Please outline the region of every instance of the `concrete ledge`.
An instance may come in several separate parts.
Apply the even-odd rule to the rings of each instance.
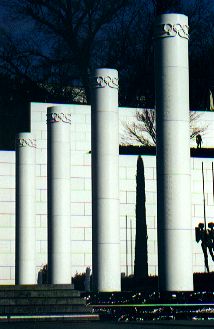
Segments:
[[[154,146],[141,146],[129,145],[125,146],[121,145],[119,147],[119,154],[124,155],[151,155],[156,156],[156,147]],[[213,158],[214,156],[214,148],[191,148],[190,151],[191,157],[206,158]]]
[[[42,321],[76,321],[96,321],[100,319],[98,314],[92,314],[88,313],[90,314],[82,314],[62,315],[35,315],[27,316],[29,315],[23,316],[0,316],[0,323],[18,322],[27,321],[36,321],[36,322],[40,321],[44,322]]]

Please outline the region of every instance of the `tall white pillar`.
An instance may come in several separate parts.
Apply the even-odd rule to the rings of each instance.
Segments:
[[[71,249],[70,247],[71,241],[70,228],[71,230],[70,219],[70,205],[71,201],[70,196],[70,128],[71,120],[69,108],[57,106],[48,108],[47,117],[48,139],[48,170],[47,174],[48,178],[48,282],[51,284],[71,284]]]
[[[177,14],[165,14],[158,17],[156,21],[154,38],[155,40],[155,65],[156,87],[156,108],[157,130],[157,209],[158,231],[158,259],[159,281],[159,289],[163,291],[193,291],[192,253],[191,199],[190,176],[190,147],[189,143],[190,139],[189,128],[189,90],[188,47],[188,19],[185,15]]]
[[[119,181],[118,177],[119,155],[118,109],[118,72],[113,69],[100,68],[102,69],[96,69],[92,77],[92,107],[91,111],[92,133],[92,250],[92,259],[93,267],[92,271],[94,290],[103,291],[121,291],[120,259],[120,235],[119,212]]]
[[[35,259],[35,165],[36,143],[34,138],[31,133],[25,132],[23,133],[19,133],[16,139],[16,238],[15,261],[15,284],[36,284]]]

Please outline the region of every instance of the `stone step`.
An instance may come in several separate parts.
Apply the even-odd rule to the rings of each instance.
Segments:
[[[80,314],[89,313],[91,312],[91,309],[86,307],[85,305],[33,305],[28,305],[22,306],[18,305],[14,306],[15,305],[7,306],[1,306],[0,304],[0,314],[1,316],[6,315],[36,315],[42,315],[46,314],[50,315],[57,314],[69,314],[76,313]]]
[[[43,290],[48,289],[46,290],[52,289],[57,290],[57,289],[61,290],[64,289],[68,290],[72,290],[74,289],[74,285],[72,284],[37,284],[33,285],[33,284],[31,285],[0,285],[0,291],[3,290],[1,291],[16,290],[14,291],[21,290]]]
[[[11,298],[24,297],[28,298],[33,297],[62,297],[60,296],[67,297],[79,297],[81,293],[77,290],[73,290],[73,285],[69,285],[63,284],[61,285],[10,285],[0,286],[0,298],[4,298],[6,297]]]
[[[85,305],[85,301],[82,299],[74,297],[75,298],[69,298],[61,297],[57,298],[53,297],[45,298],[47,297],[42,298],[38,297],[34,298],[30,297],[31,298],[22,298],[18,297],[20,298],[0,298],[0,305],[3,306],[22,305],[67,305]]]
[[[21,315],[25,316],[36,315],[50,315],[65,314],[69,315],[74,314],[89,314],[93,311],[91,308],[86,306],[86,303],[84,299],[80,297],[80,291],[74,290],[72,285],[21,285],[17,286],[13,285],[7,286],[0,286],[0,316],[4,316]]]
[[[51,290],[53,289],[46,290],[48,289],[42,290],[35,290],[31,289],[33,290],[12,290],[4,291],[0,290],[0,298],[16,298],[23,297],[21,298],[40,297],[80,297],[80,292],[76,290],[63,290],[65,289],[59,290]]]

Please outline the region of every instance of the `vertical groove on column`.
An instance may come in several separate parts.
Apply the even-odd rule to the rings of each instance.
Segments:
[[[16,139],[16,239],[15,262],[15,284],[35,284],[36,280],[35,265],[35,165],[36,143],[34,138],[31,133],[19,133]]]
[[[118,178],[119,146],[118,117],[118,71],[111,69],[96,69],[92,78],[92,107],[91,111],[92,133],[92,242],[92,248],[93,278],[94,290],[103,291],[121,291],[120,266],[120,235],[119,212],[119,182]]]
[[[189,99],[189,87],[188,46],[188,19],[185,15],[175,14],[164,14],[157,18],[155,26],[155,65],[156,87],[156,108],[157,130],[157,210],[158,232],[158,256],[159,286],[160,290],[171,291],[193,290],[192,260],[192,239],[191,206],[190,170]]]
[[[48,187],[48,282],[51,284],[62,284],[71,283],[71,250],[70,246],[71,242],[70,229],[71,231],[70,218],[70,137],[70,127],[71,121],[69,109],[65,107],[55,106],[48,108],[47,116],[48,140],[48,161],[47,165]]]

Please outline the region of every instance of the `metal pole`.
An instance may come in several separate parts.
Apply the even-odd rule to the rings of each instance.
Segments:
[[[132,236],[132,222],[130,219],[130,233],[131,237],[130,235],[131,243],[131,275],[133,275],[133,251]]]
[[[214,172],[213,161],[212,164],[212,173],[213,187],[213,204],[214,202]]]
[[[127,214],[126,217],[126,276],[128,276],[128,227]]]
[[[206,233],[206,212],[205,197],[205,193],[204,178],[204,174],[203,161],[202,163],[202,179],[203,191],[203,195],[204,209],[204,229]]]

